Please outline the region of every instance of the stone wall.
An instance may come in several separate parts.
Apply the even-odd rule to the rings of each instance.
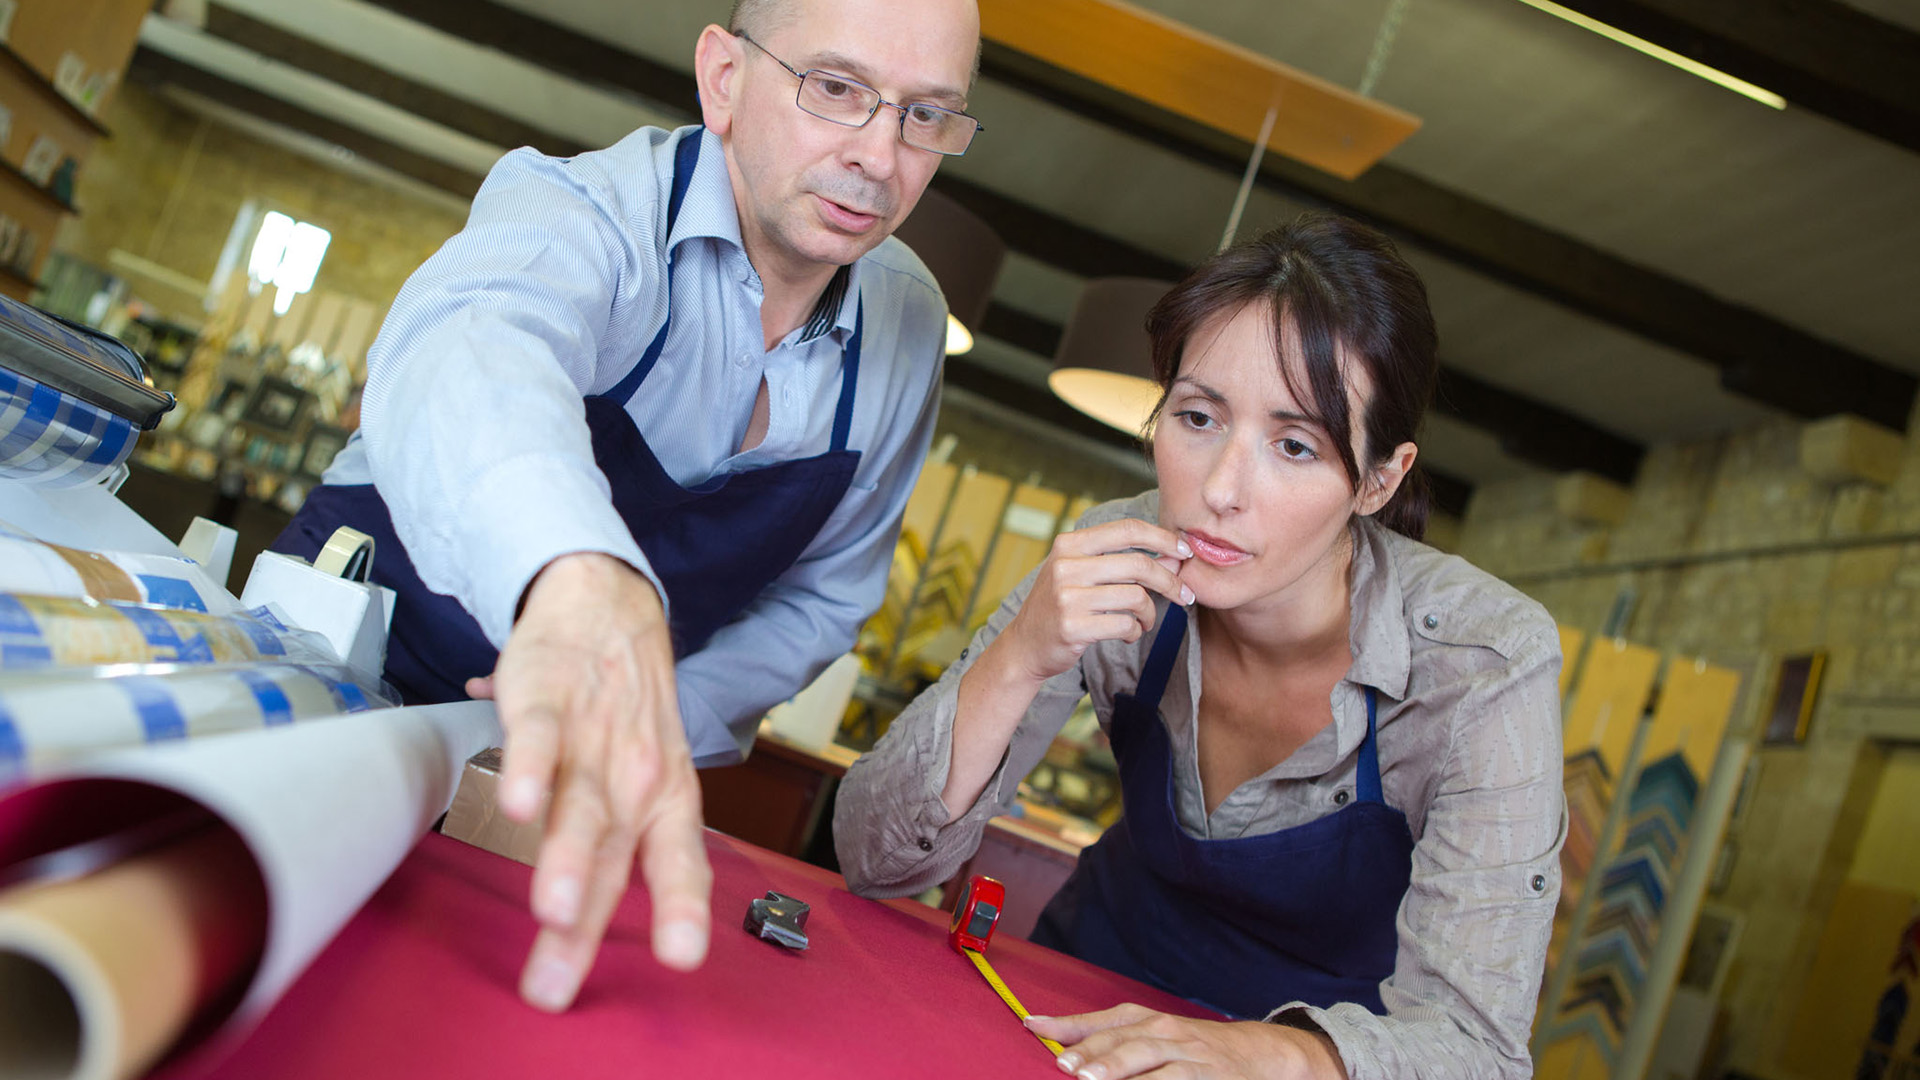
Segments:
[[[73,200],[82,213],[64,222],[56,248],[116,274],[126,275],[109,257],[117,249],[203,283],[211,277],[242,204],[248,200],[330,230],[333,237],[314,288],[375,302],[385,309],[408,275],[465,223],[463,204],[400,179],[382,183],[346,158],[318,158],[299,153],[189,111],[138,84],[125,85],[102,116],[113,136],[99,143],[80,175]],[[204,313],[186,310],[197,298],[148,280],[137,280],[138,292],[190,318]]]
[[[1744,912],[1746,924],[1723,999],[1729,1013],[1723,1065],[1755,1076],[1783,1078],[1782,1043],[1836,888],[1845,875],[1888,741],[1920,737],[1920,440],[1826,422],[1825,428],[1783,420],[1710,442],[1653,448],[1613,523],[1568,514],[1566,480],[1517,482],[1478,490],[1460,532],[1459,553],[1537,597],[1560,622],[1596,632],[1627,613],[1616,629],[1630,640],[1761,674],[1749,678],[1749,721],[1771,695],[1771,673],[1779,656],[1825,649],[1829,661],[1805,745],[1759,748],[1757,779],[1730,834],[1735,859],[1730,880],[1712,901]],[[1847,464],[1836,468],[1830,449],[1836,436],[1848,442]]]

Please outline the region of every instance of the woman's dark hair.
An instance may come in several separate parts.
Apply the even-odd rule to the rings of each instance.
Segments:
[[[1354,458],[1346,381],[1338,364],[1341,345],[1364,366],[1374,390],[1364,418],[1363,450],[1369,470],[1401,443],[1412,441],[1433,395],[1437,376],[1437,333],[1423,282],[1383,234],[1349,219],[1313,211],[1204,261],[1156,304],[1147,317],[1154,377],[1165,393],[1179,373],[1186,344],[1203,324],[1256,303],[1271,304],[1276,355],[1283,356],[1287,324],[1295,329],[1310,393],[1303,393],[1293,367],[1282,360],[1281,372],[1299,406],[1328,432],[1357,491],[1363,470]],[[1374,515],[1383,525],[1415,539],[1423,537],[1429,506],[1428,484],[1416,463],[1390,502]]]

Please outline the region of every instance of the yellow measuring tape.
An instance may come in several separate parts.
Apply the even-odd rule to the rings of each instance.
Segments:
[[[963,948],[965,953],[1000,998],[1018,1018],[1024,1021],[1030,1014],[997,973],[982,953],[970,948]],[[1033,1033],[1038,1040],[1056,1057],[1063,1053],[1064,1047],[1055,1041]]]

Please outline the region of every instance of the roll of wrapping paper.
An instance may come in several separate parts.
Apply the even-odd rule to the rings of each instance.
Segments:
[[[184,837],[75,877],[17,885],[0,891],[0,1036],[0,1074],[16,1080],[121,1080],[145,1073],[208,1010],[230,1011],[262,954],[267,916],[266,900],[252,856],[232,830],[202,812]]]
[[[241,977],[224,1001],[193,993],[213,1005],[194,1017],[178,1052],[237,1030],[263,1014],[448,808],[464,761],[502,738],[491,702],[468,702],[368,713],[208,739],[103,753],[58,775],[0,793],[0,880],[35,871],[51,856],[63,858],[177,813],[183,805],[212,813],[244,842],[248,865],[224,869],[212,879],[235,893],[260,886],[266,920],[256,964],[240,963]],[[81,1001],[46,963],[37,961],[0,994],[0,1031],[80,1023]],[[179,987],[177,966],[154,965],[124,983],[134,996],[165,998]],[[0,1057],[0,1077],[67,1076],[74,1061],[42,1064],[36,1074]],[[204,939],[228,957],[245,932]],[[207,863],[195,857],[185,878],[189,896]],[[233,969],[229,959],[197,968],[203,976]],[[25,1050],[62,1045],[44,1040],[13,1044]]]
[[[87,551],[44,542],[24,535],[0,522],[0,594],[11,593],[136,603],[176,609],[226,614],[242,610],[237,600],[210,579],[198,565],[189,559],[133,552]]]
[[[132,453],[139,432],[133,421],[0,366],[0,478],[53,487],[71,487],[93,482],[117,467]]]
[[[218,615],[113,601],[0,593],[0,670],[54,667],[90,667],[113,664],[224,663],[269,660],[335,662],[340,659],[319,635],[292,630],[258,611]]]
[[[0,477],[46,486],[64,487],[91,483],[117,467],[131,454],[139,431],[153,429],[174,403],[172,396],[146,385],[145,365],[131,349],[107,335],[68,322],[10,298],[0,297]]]
[[[266,663],[243,665],[159,665],[98,671],[62,669],[51,672],[0,672],[0,788],[111,747],[251,730],[398,704],[390,689],[344,665]]]

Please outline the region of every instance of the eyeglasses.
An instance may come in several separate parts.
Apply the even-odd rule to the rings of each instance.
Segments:
[[[742,32],[736,35],[762,52],[800,80],[795,104],[806,113],[842,126],[860,128],[870,121],[882,104],[900,112],[900,139],[910,147],[950,156],[964,155],[976,133],[984,129],[976,119],[964,113],[925,103],[902,105],[883,99],[877,90],[852,79],[819,69],[797,70]]]

